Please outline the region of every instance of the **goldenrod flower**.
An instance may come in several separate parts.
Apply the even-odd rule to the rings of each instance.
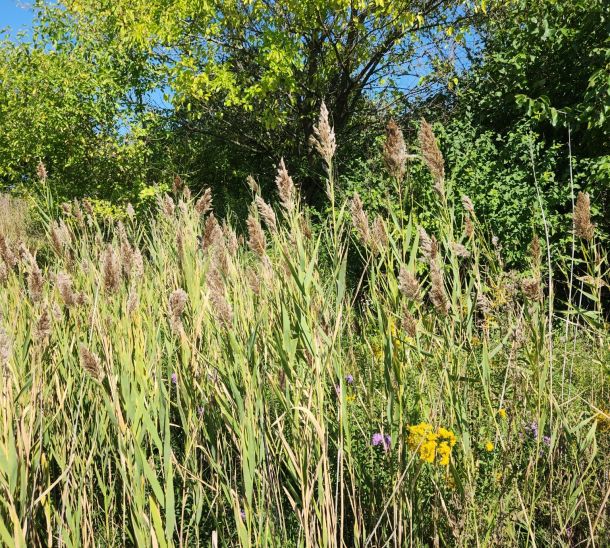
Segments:
[[[494,445],[491,441],[487,441],[484,446],[486,451],[488,452],[492,452],[494,449]]]
[[[505,409],[504,408],[500,408],[498,411],[498,414],[501,419],[506,419],[507,415],[507,413]]]

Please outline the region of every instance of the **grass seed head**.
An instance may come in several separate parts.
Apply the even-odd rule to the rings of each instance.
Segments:
[[[318,123],[313,128],[314,133],[310,138],[310,143],[317,151],[325,162],[327,170],[330,169],[336,149],[336,143],[334,130],[331,126],[329,120],[329,114],[324,101],[322,101],[319,114]]]
[[[386,129],[386,139],[383,153],[386,166],[390,175],[401,180],[404,175],[407,156],[406,147],[402,131],[392,118],[388,123]]]
[[[594,232],[594,226],[591,222],[590,201],[590,197],[588,193],[579,192],[574,210],[574,231],[576,236],[590,242],[593,238]]]
[[[283,157],[279,164],[275,180],[281,204],[284,209],[288,214],[292,213],[295,207],[295,195],[296,193],[294,183],[287,171]]]
[[[444,181],[445,176],[444,163],[444,159],[439,147],[431,125],[424,119],[422,118],[419,133],[420,146],[423,158],[431,173],[435,182],[434,189],[442,200],[445,196]]]

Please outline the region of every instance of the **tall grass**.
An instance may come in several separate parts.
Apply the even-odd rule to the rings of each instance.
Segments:
[[[357,196],[350,204],[335,203],[334,136],[323,111],[314,142],[326,165],[331,212],[327,225],[311,228],[284,161],[278,171],[279,209],[270,207],[255,183],[245,238],[214,216],[209,191],[197,200],[178,186],[160,201],[158,211],[141,223],[133,217],[103,227],[77,203],[64,208],[64,218],[49,221],[49,261],[44,270],[25,248],[4,246],[0,301],[0,361],[3,381],[0,396],[0,540],[7,546],[44,545],[285,545],[289,546],[522,545],[603,545],[610,541],[608,510],[610,491],[609,339],[600,296],[608,281],[607,258],[595,236],[577,239],[582,270],[571,302],[552,308],[544,292],[543,242],[533,239],[530,262],[518,273],[504,271],[499,245],[488,242],[468,197],[456,197],[445,187],[442,160],[430,127],[423,126],[422,156],[433,172],[441,230],[429,235],[413,216],[370,219]],[[405,147],[394,126],[385,154],[398,196],[404,194]],[[350,281],[347,266],[357,258],[364,266],[356,280]]]

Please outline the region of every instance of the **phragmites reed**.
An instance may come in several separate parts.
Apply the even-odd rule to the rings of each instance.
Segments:
[[[92,377],[96,380],[100,380],[102,376],[102,371],[99,357],[89,350],[85,345],[81,343],[79,349],[79,354],[81,367]]]
[[[59,272],[56,277],[56,286],[59,293],[66,307],[71,308],[77,304],[77,296],[74,291],[73,286],[72,280],[68,274],[64,272]]]
[[[474,206],[472,201],[467,195],[463,195],[461,201],[462,199],[462,204],[465,211],[471,215],[474,215]]]
[[[463,245],[459,243],[453,241],[452,245],[452,249],[456,256],[458,257],[465,258],[469,258],[471,254],[469,250]]]
[[[277,226],[276,217],[274,212],[270,205],[265,202],[263,198],[259,195],[256,195],[255,202],[259,212],[260,217],[262,218],[266,225],[272,233],[277,233]]]
[[[183,326],[181,317],[187,304],[188,296],[183,289],[179,288],[171,293],[169,300],[169,317],[172,330],[177,334],[181,334],[183,331]]]
[[[400,292],[408,298],[414,301],[418,301],[420,294],[420,285],[415,275],[405,267],[401,266],[398,279]]]
[[[11,341],[8,335],[2,326],[0,326],[0,365],[4,368],[8,367],[8,362],[11,354],[12,346]]]
[[[266,244],[266,239],[261,226],[257,219],[251,215],[249,215],[247,220],[248,238],[247,242],[250,249],[257,255],[262,258],[265,254]]]
[[[260,295],[261,285],[260,278],[257,271],[253,267],[248,267],[246,274],[246,281],[255,295]]]
[[[163,197],[158,199],[159,207],[166,217],[170,218],[174,216],[175,212],[175,204],[172,198],[166,193]]]
[[[371,228],[371,237],[374,250],[380,253],[388,247],[388,237],[383,219],[379,216],[377,216],[374,221]]]
[[[593,239],[594,231],[594,226],[591,222],[590,203],[590,197],[588,193],[579,192],[577,198],[574,210],[573,220],[574,224],[574,231],[576,236],[585,240],[590,241]]]
[[[172,190],[175,195],[177,195],[184,191],[185,186],[183,181],[180,175],[175,175],[174,180],[173,178]]]
[[[6,264],[2,258],[0,256],[0,283],[3,284],[7,282],[8,278],[8,269]]]
[[[126,213],[130,220],[132,220],[134,219],[136,214],[135,209],[134,209],[132,204],[130,203],[128,203],[126,207]]]
[[[44,282],[42,273],[34,257],[30,255],[29,258],[29,271],[27,281],[29,294],[33,302],[37,302],[41,299]]]
[[[474,234],[474,225],[472,220],[469,214],[466,214],[464,225],[464,231],[467,237],[467,238],[471,238]]]
[[[94,214],[94,209],[92,204],[90,200],[86,198],[85,197],[82,201],[83,208],[84,208],[88,215],[93,216]]]
[[[36,171],[38,179],[42,182],[46,182],[48,175],[46,168],[43,162],[39,160]]]
[[[383,154],[386,166],[390,175],[398,179],[402,179],[405,169],[405,164],[407,157],[406,147],[402,131],[392,118],[388,123],[386,129],[386,139]]]
[[[129,315],[133,314],[139,305],[139,295],[137,289],[132,285],[129,290],[127,302],[127,311]]]
[[[427,261],[431,261],[435,259],[437,250],[437,245],[435,239],[429,236],[424,228],[420,226],[418,227],[419,239],[419,246],[422,252],[424,257]]]
[[[205,224],[204,230],[201,242],[201,247],[204,252],[208,251],[211,247],[216,245],[222,238],[222,231],[218,222],[213,213],[207,217]]]
[[[296,193],[294,183],[287,171],[283,157],[279,164],[275,180],[281,204],[284,209],[287,213],[292,213],[295,207],[295,195]]]
[[[77,222],[78,226],[82,229],[86,227],[85,218],[82,209],[78,200],[74,199],[72,205],[73,215]]]
[[[482,292],[477,292],[476,303],[477,308],[481,313],[485,315],[489,314],[491,308],[491,304],[488,297]]]
[[[212,209],[212,194],[210,188],[206,188],[202,196],[196,201],[195,206],[196,211],[201,215],[204,215]]]
[[[121,264],[117,254],[112,246],[108,245],[102,255],[101,259],[103,279],[104,288],[109,293],[113,293],[117,292],[120,286],[121,272]]]
[[[369,245],[371,241],[371,235],[367,213],[364,210],[363,203],[358,193],[355,194],[351,201],[350,210],[353,224],[360,239],[365,245]]]
[[[534,301],[538,301],[542,299],[542,290],[540,280],[538,277],[532,277],[521,280],[521,288],[524,294],[529,300]]]
[[[0,233],[0,258],[2,258],[7,267],[10,268],[14,267],[18,263],[18,258],[9,245],[8,241],[4,235]]]
[[[229,327],[232,323],[233,319],[233,310],[225,295],[225,288],[221,273],[216,265],[212,264],[207,274],[206,279],[209,291],[208,294],[215,316],[225,327]]]
[[[35,335],[37,340],[42,341],[51,335],[52,329],[52,324],[51,315],[45,306],[37,322],[36,326]]]
[[[313,130],[314,135],[310,136],[310,143],[317,151],[325,162],[327,171],[331,166],[333,157],[336,150],[336,143],[334,130],[331,126],[329,120],[329,114],[324,101],[322,101],[317,125],[314,125]]]
[[[430,298],[432,303],[439,314],[446,315],[449,310],[450,306],[445,290],[442,271],[440,266],[437,260],[430,260],[430,277],[431,283]]]
[[[72,240],[70,232],[63,220],[51,222],[51,239],[53,247],[58,255],[63,256],[65,251],[65,248],[70,246]]]
[[[442,200],[445,196],[444,181],[445,175],[444,164],[444,160],[431,125],[424,119],[422,118],[419,133],[419,138],[422,155],[435,181],[434,189]]]
[[[413,314],[405,307],[404,310],[401,325],[402,323],[402,327],[409,336],[413,338],[417,335],[417,321]]]
[[[130,277],[134,259],[134,251],[128,239],[126,232],[125,227],[121,221],[119,221],[117,226],[120,245],[120,256],[122,269],[126,277]]]
[[[135,247],[133,251],[132,266],[131,270],[132,280],[139,280],[143,277],[144,273],[144,263],[143,258],[141,252],[138,247]]]
[[[539,269],[541,265],[542,252],[539,239],[537,234],[534,234],[529,246],[529,252],[532,262],[533,266],[537,269]]]
[[[236,255],[239,248],[238,238],[235,232],[227,222],[225,218],[225,220],[223,220],[222,231],[224,238],[226,248],[231,257],[233,257]]]
[[[246,181],[250,189],[256,194],[260,194],[262,192],[261,191],[260,187],[255,179],[252,175],[248,175]]]

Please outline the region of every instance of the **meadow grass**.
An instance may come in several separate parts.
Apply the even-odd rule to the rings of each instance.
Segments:
[[[544,242],[533,238],[529,262],[518,272],[506,272],[498,243],[488,241],[469,199],[451,196],[431,128],[422,129],[422,158],[429,164],[438,198],[439,231],[428,235],[413,214],[370,218],[357,196],[345,204],[335,203],[334,135],[323,110],[313,141],[327,169],[328,222],[312,227],[283,161],[276,176],[280,208],[271,208],[252,180],[253,202],[243,238],[214,216],[210,191],[196,199],[176,180],[173,194],[161,197],[158,210],[139,222],[130,209],[124,220],[101,222],[87,211],[87,202],[66,204],[60,217],[48,215],[48,242],[42,251],[0,240],[0,307],[0,537],[2,545],[191,546],[201,545],[288,546],[505,546],[512,545],[603,546],[610,542],[609,500],[610,488],[609,339],[601,303],[608,280],[606,257],[581,198],[577,218],[574,259],[552,258],[552,269],[574,273],[569,302],[555,303]],[[384,154],[398,197],[407,194],[403,137],[392,127]]]

